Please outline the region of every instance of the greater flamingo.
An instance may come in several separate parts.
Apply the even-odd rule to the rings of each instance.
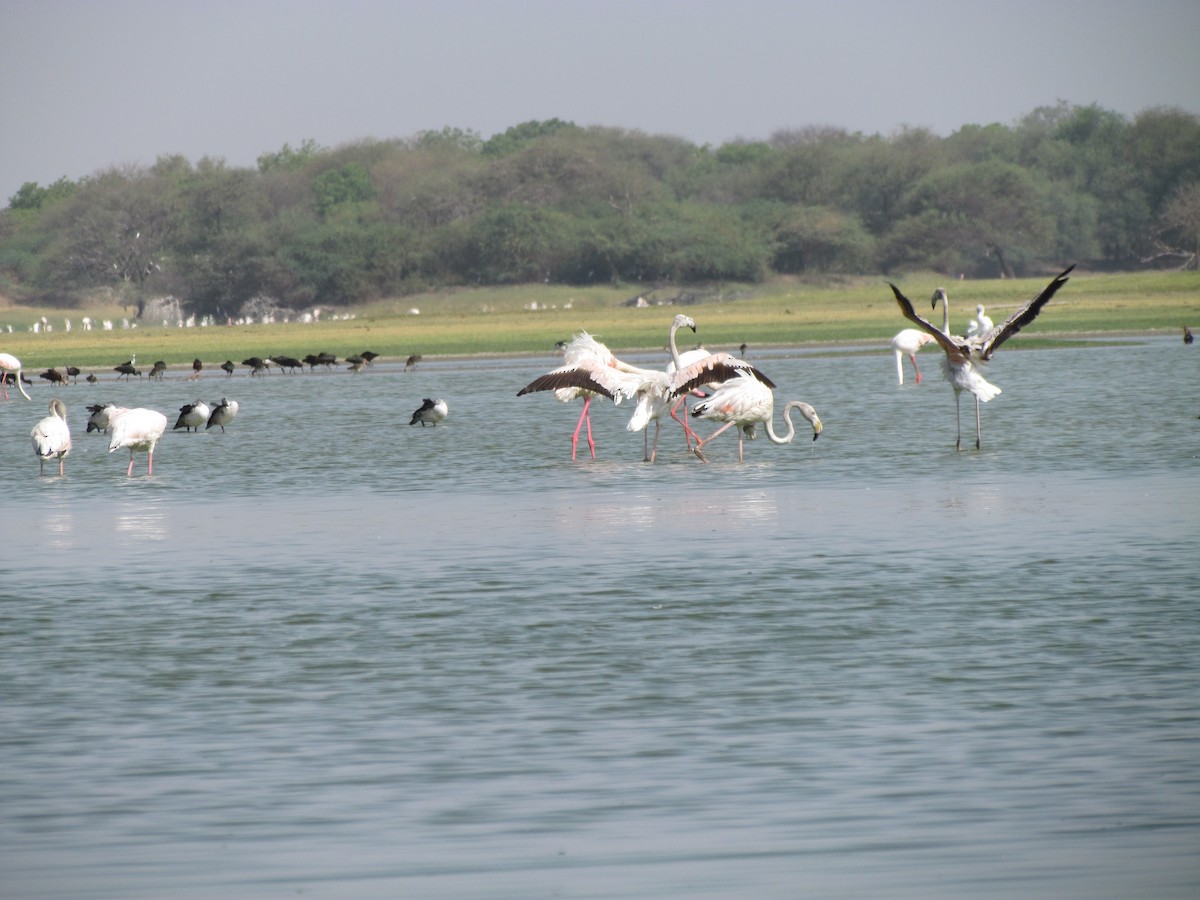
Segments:
[[[50,401],[49,408],[51,414],[38,422],[31,432],[32,444],[35,452],[39,459],[39,475],[44,475],[44,462],[48,459],[56,457],[59,463],[59,476],[64,475],[64,457],[69,454],[72,444],[70,432],[66,419],[66,409],[62,401],[56,398]]]
[[[211,413],[211,407],[202,400],[196,400],[189,404],[186,404],[180,408],[180,413],[174,426],[173,430],[183,427],[188,431],[199,431],[201,425],[206,425]]]
[[[445,400],[441,398],[433,399],[425,398],[421,407],[414,412],[410,422],[410,426],[420,423],[423,428],[427,423],[435,426],[448,415],[448,406]]]
[[[219,404],[214,404],[206,426],[206,430],[216,425],[224,434],[226,424],[230,423],[236,417],[240,408],[237,401],[232,401],[222,398]]]
[[[934,340],[932,336],[918,329],[906,328],[897,333],[891,340],[891,345],[895,355],[898,382],[899,386],[904,384],[903,358],[907,356],[911,361],[916,377],[916,383],[921,384],[922,376],[917,363],[916,354],[923,347]]]
[[[8,353],[0,353],[0,388],[3,392],[3,399],[8,401],[7,382],[9,373],[15,374],[15,382],[22,395],[28,400],[32,399],[24,389],[21,373],[22,365],[16,357]]]
[[[685,419],[680,419],[676,413],[678,406],[686,401],[686,394],[676,400],[670,394],[674,376],[678,369],[711,355],[702,348],[680,355],[676,342],[676,332],[683,327],[696,331],[695,322],[687,315],[677,314],[669,330],[669,346],[672,358],[664,373],[646,369],[646,378],[637,393],[638,403],[627,427],[630,432],[642,431],[644,436],[644,462],[654,462],[661,426],[661,418],[666,411],[682,425],[689,451],[691,447],[691,438],[695,436]],[[655,424],[654,446],[649,448],[647,428],[652,420]]]
[[[943,328],[939,329],[918,315],[912,304],[893,283],[889,283],[903,314],[933,337],[945,352],[942,370],[954,389],[956,404],[956,449],[961,449],[960,394],[965,390],[974,395],[976,403],[977,449],[981,449],[981,423],[980,402],[986,402],[1002,392],[1000,388],[988,382],[979,371],[978,365],[988,361],[1003,342],[1034,320],[1043,308],[1068,279],[1068,274],[1074,269],[1073,264],[1053,279],[1040,294],[1025,304],[1002,323],[983,334],[970,337],[953,336],[948,333],[948,299],[945,291],[938,287],[933,296],[933,309],[941,301],[943,305]]]
[[[154,449],[167,428],[167,417],[160,412],[143,408],[132,408],[114,415],[110,420],[111,432],[109,447],[110,453],[118,449],[129,449],[130,455],[127,477],[132,475],[135,451],[143,451],[148,453],[148,465],[147,474],[152,476]]]
[[[639,370],[619,361],[606,346],[585,332],[579,332],[564,350],[564,365],[542,375],[520,390],[517,396],[550,389],[560,402],[569,402],[582,397],[584,401],[583,408],[572,437],[572,461],[576,458],[577,447],[580,431],[586,423],[588,443],[592,458],[595,459],[595,445],[591,429],[589,410],[593,398],[603,396],[619,404],[622,399],[635,396],[642,381]]]
[[[823,430],[822,423],[811,405],[798,400],[789,401],[784,407],[783,414],[788,429],[786,435],[778,436],[773,428],[774,394],[770,387],[756,379],[748,371],[723,382],[712,394],[693,408],[692,416],[726,423],[706,439],[699,440],[693,452],[703,461],[707,462],[701,449],[731,426],[739,426],[739,462],[743,462],[743,434],[753,435],[753,427],[764,422],[768,437],[774,444],[791,443],[795,436],[795,429],[791,416],[792,410],[797,410],[812,425],[814,442]]]
[[[984,305],[976,305],[976,315],[968,324],[967,336],[981,336],[991,330],[994,326],[992,319],[986,315]]]

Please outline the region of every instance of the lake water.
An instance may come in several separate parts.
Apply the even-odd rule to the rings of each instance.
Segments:
[[[686,454],[678,425],[664,430],[656,465],[643,464],[641,436],[623,431],[631,407],[594,406],[598,460],[568,458],[579,405],[515,392],[557,359],[431,361],[408,373],[385,362],[364,373],[164,380],[33,389],[36,402],[0,401],[0,894],[7,897],[137,898],[280,897],[1189,897],[1200,895],[1200,351],[1165,338],[1035,351],[1006,346],[988,370],[1004,394],[984,406],[983,450],[954,452],[954,399],[931,350],[921,355],[926,383],[897,387],[890,351],[843,355],[777,350],[749,354],[778,384],[777,398],[812,402],[826,426],[821,438],[778,447],[759,437],[739,465],[732,430],[710,445],[708,466]],[[84,428],[88,402],[151,406],[174,420],[182,403],[228,396],[243,408],[226,433],[166,434],[151,478]],[[39,478],[28,434],[54,394],[66,400],[75,442],[64,477]],[[451,416],[437,429],[406,424],[423,397],[446,397]]]

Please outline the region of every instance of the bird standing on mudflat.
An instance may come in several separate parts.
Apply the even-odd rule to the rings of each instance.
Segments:
[[[961,449],[960,394],[965,390],[974,395],[976,403],[977,449],[981,449],[981,425],[980,402],[986,402],[1001,393],[1000,388],[987,381],[979,371],[979,365],[988,361],[1003,342],[1034,320],[1043,308],[1068,279],[1069,274],[1074,268],[1073,264],[1053,279],[1040,294],[1025,304],[1002,323],[981,335],[968,338],[948,334],[948,299],[944,290],[940,288],[933,294],[933,309],[942,301],[944,310],[944,328],[938,328],[917,314],[910,300],[904,296],[896,285],[888,282],[903,314],[936,340],[945,352],[943,363],[944,375],[954,388],[956,404],[956,449]]]

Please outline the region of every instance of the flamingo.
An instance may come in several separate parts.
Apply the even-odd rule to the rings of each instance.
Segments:
[[[9,374],[14,372],[17,386],[23,396],[28,400],[32,399],[24,389],[21,373],[22,365],[16,357],[8,353],[0,353],[0,387],[3,393],[3,399],[8,400],[7,384]]]
[[[589,410],[593,398],[603,396],[619,404],[622,399],[635,396],[642,381],[639,373],[643,372],[616,359],[608,348],[586,332],[579,332],[564,350],[564,365],[542,375],[520,390],[517,396],[540,391],[552,390],[560,402],[570,402],[580,397],[584,399],[583,409],[572,437],[572,460],[575,460],[580,430],[587,424],[587,440],[592,458],[595,459],[595,444],[592,436]]]
[[[743,435],[753,436],[753,428],[760,422],[765,424],[768,437],[774,444],[785,444],[792,442],[795,436],[795,427],[790,414],[795,409],[812,425],[814,442],[820,435],[824,427],[812,405],[796,400],[789,401],[782,412],[788,429],[786,435],[778,436],[773,427],[774,397],[772,389],[748,372],[743,372],[738,376],[725,381],[707,398],[696,405],[692,411],[692,416],[726,423],[709,437],[699,441],[693,451],[700,460],[707,462],[701,449],[731,426],[739,426],[739,462],[743,462]]]
[[[448,405],[443,398],[431,399],[425,398],[421,407],[414,412],[410,422],[410,426],[420,423],[423,428],[427,423],[435,426],[448,415]]]
[[[186,404],[180,408],[180,413],[174,426],[173,430],[183,427],[189,431],[194,430],[198,432],[200,426],[207,423],[211,413],[211,408],[201,400],[196,400],[189,404]]]
[[[661,416],[668,411],[683,427],[688,448],[691,449],[691,437],[695,436],[685,419],[680,419],[676,414],[679,405],[685,402],[686,396],[681,397],[672,405],[671,389],[674,374],[680,369],[681,356],[676,345],[676,332],[683,327],[688,327],[694,332],[696,328],[694,321],[686,315],[680,314],[675,316],[669,331],[669,345],[672,357],[663,373],[647,370],[645,379],[637,393],[638,403],[626,429],[632,432],[642,431],[644,436],[644,462],[654,462],[661,426]],[[709,355],[707,349],[688,351],[686,365]],[[655,424],[655,435],[653,447],[648,446],[647,427],[652,420]]]
[[[167,427],[167,419],[165,415],[153,410],[142,408],[132,408],[114,415],[110,420],[111,430],[109,452],[124,448],[129,449],[130,455],[127,477],[132,475],[135,451],[144,451],[148,453],[148,465],[147,474],[152,476],[154,449]]]
[[[1053,279],[1040,294],[1025,304],[1002,323],[983,334],[966,338],[949,335],[948,299],[945,290],[938,287],[933,296],[933,309],[941,301],[943,305],[943,327],[939,329],[916,313],[910,300],[892,283],[888,283],[892,290],[903,314],[936,340],[944,351],[943,369],[955,392],[956,408],[956,449],[961,449],[960,394],[965,390],[974,395],[976,403],[976,449],[981,449],[981,425],[980,402],[986,402],[1002,392],[1000,388],[988,382],[979,371],[978,365],[988,361],[1003,342],[1034,320],[1043,308],[1068,279],[1068,275],[1075,268],[1074,263]]]
[[[916,355],[919,350],[928,343],[934,340],[932,336],[918,329],[906,328],[897,333],[891,340],[891,345],[895,354],[898,382],[899,386],[904,384],[903,358],[907,356],[911,361],[916,375],[916,383],[921,384],[922,376],[917,364]]]
[[[60,477],[64,474],[64,457],[69,454],[72,444],[70,432],[66,419],[66,409],[61,400],[56,398],[50,401],[49,408],[51,414],[38,422],[31,432],[33,448],[39,459],[39,475],[44,475],[44,462],[48,459],[56,457],[59,463]]]
[[[92,431],[107,432],[110,426],[112,418],[119,413],[127,411],[127,408],[118,407],[110,403],[90,405],[87,408],[90,413],[87,426],[86,433],[91,433]]]
[[[982,305],[976,305],[976,316],[968,323],[967,336],[981,336],[991,330],[994,326],[992,319],[985,314],[985,307]]]
[[[221,402],[213,405],[206,426],[206,431],[215,425],[220,427],[224,434],[225,425],[230,423],[237,415],[240,407],[237,401],[232,401],[222,398]]]

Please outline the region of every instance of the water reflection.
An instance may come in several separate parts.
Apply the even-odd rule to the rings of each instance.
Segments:
[[[163,541],[170,537],[169,521],[165,505],[160,498],[151,498],[146,500],[136,501],[122,501],[116,511],[115,530],[118,535],[134,537],[140,540]]]

